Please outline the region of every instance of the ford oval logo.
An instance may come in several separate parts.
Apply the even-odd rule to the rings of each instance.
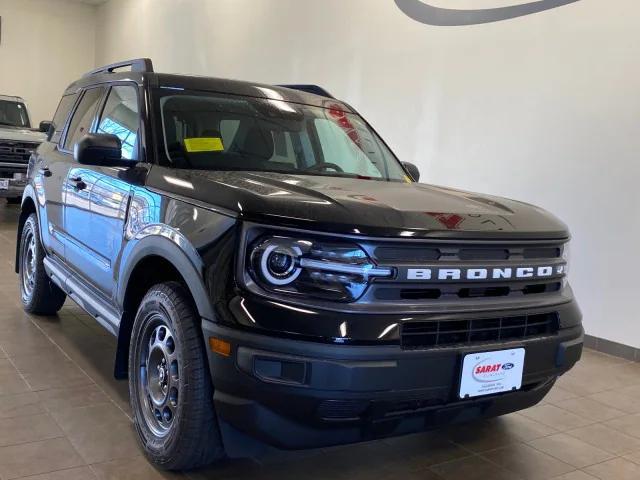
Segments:
[[[502,364],[502,369],[505,370],[509,370],[513,368],[514,368],[515,365],[512,363],[507,363],[503,365]]]
[[[576,2],[580,0],[540,0],[500,7],[480,9],[452,9],[433,6],[420,0],[395,0],[396,5],[407,15],[411,18],[422,23],[435,26],[450,26],[475,25],[511,19],[540,12]]]

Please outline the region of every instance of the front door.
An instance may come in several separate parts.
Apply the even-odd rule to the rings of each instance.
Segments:
[[[114,289],[114,269],[122,244],[127,209],[131,188],[124,174],[128,168],[122,167],[107,167],[80,165],[76,164],[69,171],[66,184],[67,197],[65,203],[65,227],[70,239],[66,252],[66,261],[71,268],[108,298],[112,296]],[[117,135],[121,140],[123,158],[132,160],[132,166],[138,158],[138,149],[139,112],[137,88],[131,85],[114,85],[110,90],[103,108],[93,129],[94,133],[103,133]]]

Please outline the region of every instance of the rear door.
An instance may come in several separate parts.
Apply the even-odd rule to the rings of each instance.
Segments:
[[[81,93],[73,93],[62,97],[53,119],[53,133],[50,139],[42,144],[36,152],[34,166],[34,184],[38,200],[41,240],[48,253],[64,260],[65,251],[63,214],[64,194],[64,185],[71,163],[71,157],[63,152],[64,136],[70,114],[76,105]]]
[[[122,245],[127,208],[131,187],[125,175],[127,167],[110,167],[79,165],[75,164],[69,171],[65,218],[65,225],[69,234],[73,238],[72,246],[68,247],[66,259],[69,265],[108,298],[112,296],[114,268]],[[117,135],[121,140],[123,158],[132,160],[132,166],[139,158],[139,147],[138,136],[140,125],[138,87],[131,84],[112,85],[109,90],[104,104],[92,129],[93,132]]]

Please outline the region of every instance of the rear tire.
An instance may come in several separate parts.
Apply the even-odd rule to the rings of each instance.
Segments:
[[[43,262],[45,255],[40,239],[36,213],[32,213],[27,219],[23,227],[20,244],[19,271],[21,299],[24,310],[30,313],[42,315],[55,315],[65,302],[66,294],[55,284],[49,278],[46,273]]]
[[[199,319],[190,296],[178,282],[167,282],[152,287],[142,300],[135,319],[131,335],[129,355],[129,392],[135,427],[146,455],[156,465],[169,470],[183,470],[204,466],[223,458],[224,452],[213,404],[213,392]]]

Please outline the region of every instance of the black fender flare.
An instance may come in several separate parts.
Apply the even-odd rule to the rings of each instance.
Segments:
[[[202,275],[203,262],[199,254],[181,233],[165,225],[153,225],[145,228],[136,234],[125,247],[118,270],[117,290],[115,294],[116,305],[122,310],[121,320],[118,330],[118,338],[116,355],[114,367],[114,377],[120,379],[128,378],[128,357],[130,333],[133,324],[131,316],[136,312],[124,312],[127,287],[132,274],[141,261],[150,256],[159,256],[169,261],[182,277],[193,299],[199,315],[201,319],[214,320],[213,308],[205,288]]]
[[[24,206],[27,199],[31,200],[34,205],[39,228],[41,229],[40,220],[40,213],[35,191],[31,184],[27,184],[24,189],[21,204],[21,211],[16,232],[16,243],[15,266],[15,272],[18,273],[19,269],[20,241],[26,217],[24,215]]]
[[[201,257],[184,236],[180,232],[165,226],[155,226],[158,231],[147,235],[138,235],[128,243],[123,253],[118,276],[118,288],[116,294],[116,303],[121,309],[124,305],[127,286],[132,273],[141,260],[149,256],[157,256],[162,257],[172,264],[183,278],[193,298],[200,317],[209,320],[215,320],[214,310],[206,290],[202,274],[203,264]]]

